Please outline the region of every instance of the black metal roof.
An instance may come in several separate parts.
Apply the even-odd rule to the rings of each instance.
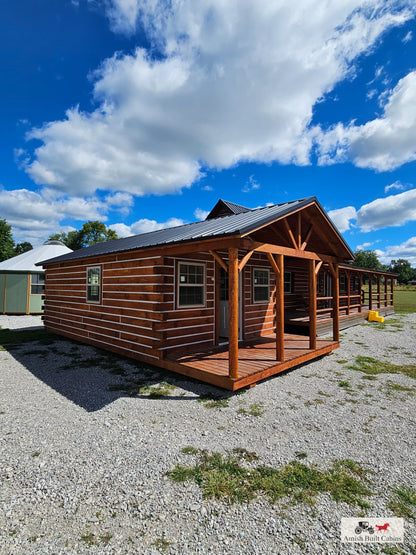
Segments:
[[[222,199],[219,199],[218,201],[206,218],[206,220],[212,219],[218,217],[223,217],[227,215],[245,213],[251,211],[251,209]]]
[[[316,202],[325,215],[325,213],[315,196],[307,198],[256,209],[245,212],[217,218],[183,225],[119,239],[107,241],[74,251],[65,255],[41,262],[43,265],[65,261],[81,259],[153,247],[231,236],[243,236],[295,211]],[[343,239],[336,230],[335,226],[331,222],[340,239],[350,253],[351,252]]]

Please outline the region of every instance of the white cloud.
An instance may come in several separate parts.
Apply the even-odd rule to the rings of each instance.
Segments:
[[[387,97],[383,115],[378,118],[358,126],[353,122],[346,126],[340,123],[325,132],[320,131],[316,136],[316,140],[319,146],[319,163],[323,165],[350,160],[358,167],[374,169],[378,171],[386,171],[394,169],[408,162],[416,160],[416,71],[413,71],[399,81],[396,86]]]
[[[416,238],[414,235],[401,244],[393,246],[388,246],[384,251],[380,251],[380,259],[382,263],[389,264],[392,259],[397,259],[396,260],[400,258],[408,260],[413,267],[416,267]]]
[[[352,206],[346,207],[329,211],[328,214],[330,218],[336,226],[341,233],[342,233],[350,229],[351,224],[351,220],[356,219],[357,215],[356,209]]]
[[[399,181],[397,181],[389,185],[385,186],[384,191],[386,193],[393,190],[404,190],[405,188],[405,186]]]
[[[391,195],[387,197],[378,199],[362,206],[357,213],[357,225],[365,232],[380,229],[391,226],[399,226],[404,225],[407,221],[416,221],[416,188],[396,195]]]
[[[113,29],[131,34],[137,26],[144,29],[151,44],[148,52],[140,48],[128,55],[117,54],[106,60],[95,74],[94,97],[98,107],[93,112],[83,112],[76,108],[69,109],[64,120],[51,122],[28,133],[28,139],[37,139],[42,143],[36,148],[31,162],[26,162],[26,170],[36,183],[49,185],[72,195],[93,194],[96,189],[124,191],[135,195],[168,193],[189,186],[201,177],[204,166],[218,169],[230,167],[241,161],[248,161],[308,164],[314,133],[308,130],[315,104],[351,71],[355,58],[369,49],[386,29],[402,24],[416,12],[412,1],[344,0],[324,3],[320,0],[306,0],[302,2],[251,0],[200,0],[197,9],[191,0],[108,0],[105,5]]]
[[[372,242],[366,242],[360,245],[357,245],[356,250],[359,251],[365,250],[373,244]]]
[[[413,35],[412,31],[409,31],[402,40],[403,44],[404,42],[405,44],[413,39]]]
[[[243,188],[242,187],[242,192],[243,192],[247,193],[260,188],[260,184],[256,181],[253,175],[250,175],[249,179],[246,182]]]
[[[25,189],[5,190],[0,188],[0,203],[2,216],[12,227],[13,236],[16,241],[29,241],[37,245],[53,233],[74,228],[61,227],[60,222],[68,218],[83,222],[89,220],[97,220],[106,221],[108,212],[113,210],[123,213],[129,200],[125,193],[117,193],[110,195],[103,201],[95,197],[71,197],[59,195],[52,188],[44,188],[40,193]]]
[[[117,233],[120,238],[155,231],[161,229],[179,226],[185,223],[183,220],[176,218],[171,218],[165,222],[160,223],[155,220],[141,219],[135,222],[129,226],[123,223],[110,224],[109,228],[113,229]]]
[[[208,215],[210,212],[210,211],[199,209],[201,208],[197,208],[194,212],[194,215],[196,219],[201,221],[205,220]]]

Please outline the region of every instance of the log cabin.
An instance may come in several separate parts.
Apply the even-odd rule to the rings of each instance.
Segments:
[[[377,308],[382,315],[393,312],[393,275],[381,272],[370,272],[348,266],[354,255],[317,199],[310,197],[253,210],[222,200],[218,201],[206,220],[102,243],[42,262],[46,272],[44,298],[44,325],[49,331],[212,384],[230,390],[254,385],[258,381],[331,352],[339,346],[339,329],[364,321],[369,310]],[[368,279],[367,292],[363,292],[363,279]]]

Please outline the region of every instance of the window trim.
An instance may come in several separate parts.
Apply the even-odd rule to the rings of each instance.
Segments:
[[[45,274],[35,273],[37,274],[29,274],[30,276],[30,281],[29,285],[30,289],[30,295],[39,295],[39,296],[44,294],[45,276]],[[32,288],[32,286],[40,286],[42,287],[42,291],[39,293],[33,293]],[[44,278],[43,279],[42,283],[33,283],[33,281],[32,281],[34,276],[40,277]]]
[[[284,278],[284,294],[292,294],[294,293],[295,277],[295,272],[291,271],[284,271],[284,277],[285,279],[285,275],[289,274],[290,278],[289,282],[286,282]],[[285,290],[287,289],[285,288],[287,283],[288,283],[290,287],[289,291]]]
[[[269,268],[261,267],[253,267],[252,276],[252,300],[253,304],[269,304],[270,302],[270,290],[271,286],[270,277],[270,270]],[[268,282],[266,286],[266,284],[256,285],[255,282],[255,272],[258,271],[267,272],[268,276]],[[267,300],[255,300],[255,289],[258,288],[264,288],[267,287],[268,289],[268,296]]]
[[[206,264],[192,261],[181,260],[177,261],[176,270],[176,289],[175,287],[176,295],[176,308],[181,309],[206,308]],[[182,265],[191,266],[198,266],[203,268],[203,284],[191,284],[199,287],[202,287],[203,297],[203,304],[180,304],[180,287],[190,285],[190,284],[186,284],[181,285],[180,280],[180,269]]]
[[[102,300],[102,265],[92,265],[86,267],[86,302],[89,303],[97,304],[101,304]],[[92,300],[88,298],[88,296],[89,288],[93,286],[97,286],[97,284],[88,284],[88,271],[94,269],[99,269],[99,285],[98,283],[99,291],[99,299],[97,300]]]

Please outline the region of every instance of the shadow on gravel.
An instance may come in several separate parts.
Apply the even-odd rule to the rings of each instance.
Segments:
[[[33,329],[27,328],[23,330],[0,329],[0,349],[6,350],[33,375],[58,393],[88,412],[93,412],[99,410],[120,398],[137,398],[152,402],[158,399],[169,401],[187,401],[201,399],[225,400],[236,394],[155,367],[59,336],[48,333],[43,328]]]

